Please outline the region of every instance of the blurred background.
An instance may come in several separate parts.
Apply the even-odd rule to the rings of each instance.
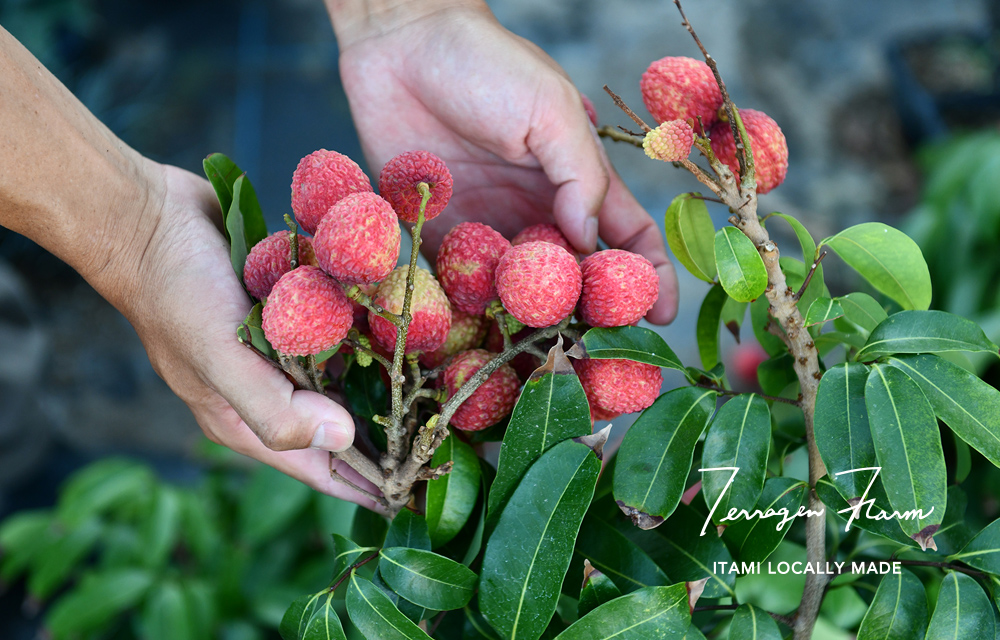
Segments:
[[[82,534],[55,554],[46,577],[27,585],[8,564],[0,575],[0,638],[35,638],[43,599],[53,595],[98,540],[114,534],[124,550],[171,549],[177,539],[185,540],[188,556],[162,563],[177,592],[146,605],[145,615],[105,636],[127,638],[145,635],[144,620],[168,619],[178,602],[194,601],[200,588],[224,593],[210,619],[223,622],[214,638],[270,638],[286,605],[330,568],[328,533],[350,531],[352,511],[207,445],[188,410],[154,373],[130,325],[70,269],[26,239],[0,228],[0,518],[54,505],[61,490],[122,511],[113,531],[86,529],[87,513],[76,514]],[[788,178],[782,187],[761,198],[761,210],[791,213],[819,239],[862,221],[881,220],[912,233],[924,250],[934,277],[934,306],[974,318],[996,339],[1000,335],[997,236],[1000,232],[1000,90],[996,41],[1000,2],[989,0],[688,0],[685,10],[720,67],[737,104],[767,112],[782,126],[791,150]],[[336,44],[321,0],[145,0],[0,0],[0,22],[69,87],[105,124],[142,154],[201,174],[201,160],[215,150],[231,156],[251,177],[273,231],[289,208],[289,182],[299,158],[318,148],[336,149],[364,164],[339,78]],[[606,82],[640,113],[639,78],[650,61],[665,55],[698,55],[668,0],[491,0],[500,23],[546,49],[595,103],[602,124],[630,124],[601,89]],[[605,144],[617,170],[661,227],[663,213],[675,194],[699,187],[690,175],[650,161],[630,145]],[[685,362],[697,363],[693,327],[706,285],[681,273],[681,314],[662,334]],[[752,386],[757,350],[748,335],[740,345],[726,335],[726,362],[736,382]],[[65,479],[89,462],[109,456],[127,456],[142,463],[111,462],[62,489]],[[826,269],[833,294],[849,283],[836,281],[837,268]],[[213,579],[181,581],[187,566]],[[27,522],[20,536],[29,541],[42,524]],[[222,560],[213,551],[221,546],[235,549]],[[119,609],[136,604],[123,595]],[[995,498],[983,513],[997,513]],[[134,525],[146,517],[161,524]],[[720,225],[727,214],[713,210]]]

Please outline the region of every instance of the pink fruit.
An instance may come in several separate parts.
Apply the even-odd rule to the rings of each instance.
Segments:
[[[652,307],[658,298],[659,278],[651,262],[643,256],[623,250],[612,249],[596,252],[585,258],[581,264],[583,284],[579,305],[580,317],[588,324],[595,327],[610,327],[631,325],[639,321]]]
[[[517,234],[511,242],[512,247],[523,244],[528,242],[537,241],[549,242],[565,249],[575,257],[576,253],[575,249],[555,224],[537,224],[526,228]]]
[[[314,266],[302,266],[282,276],[272,289],[263,310],[263,330],[272,347],[283,354],[301,356],[320,353],[333,347],[346,337],[353,320],[351,304],[338,283]]]
[[[504,364],[498,369],[467,399],[461,404],[451,419],[450,424],[459,429],[467,431],[476,431],[484,429],[495,424],[511,412],[517,400],[520,383],[516,374],[509,364]],[[465,382],[496,356],[482,349],[475,349],[459,353],[453,357],[442,376],[450,398],[454,396]]]
[[[571,314],[579,298],[582,285],[581,269],[575,258],[563,248],[548,242],[535,241],[513,247],[501,258],[496,270],[496,285],[498,294],[506,310],[525,326],[540,328],[555,325]]]
[[[682,120],[670,120],[649,131],[644,138],[643,147],[647,156],[652,159],[656,159],[668,162],[675,162],[686,159],[689,155],[694,141],[694,132],[691,126]]]
[[[749,135],[755,167],[758,194],[765,194],[781,184],[786,177],[788,166],[788,149],[786,140],[780,128],[775,121],[762,112],[749,109],[740,109],[739,114]],[[733,134],[729,123],[719,121],[710,130],[711,145],[713,152],[722,163],[726,164],[733,173],[738,176],[739,167]]]
[[[697,120],[700,115],[705,128],[715,122],[718,110],[723,104],[721,92],[711,70],[705,62],[686,57],[666,57],[651,63],[641,79],[640,86],[646,108],[658,123],[680,119],[688,122],[692,127],[697,128]]]
[[[572,361],[588,399],[594,420],[606,420],[620,414],[640,411],[650,406],[657,399],[662,383],[662,376],[659,367],[624,359],[585,359]]]
[[[249,252],[244,266],[243,279],[248,292],[256,299],[261,300],[267,297],[275,283],[286,273],[291,271],[290,231],[279,231],[258,242]],[[297,239],[299,265],[316,265],[311,239],[300,234]]]
[[[369,179],[355,162],[346,156],[337,152],[321,149],[302,158],[293,174],[291,204],[296,220],[303,230],[314,235],[321,220],[325,216],[332,206],[347,195],[358,192],[373,192]]]
[[[445,163],[437,156],[427,151],[409,151],[392,158],[383,168],[379,177],[379,189],[381,196],[389,202],[401,220],[412,223],[417,223],[422,196],[417,187],[420,182],[428,183],[431,195],[425,208],[425,221],[433,219],[445,208],[452,194],[453,179]]]
[[[318,265],[330,275],[345,284],[361,283],[368,284],[384,279],[395,266],[399,256],[401,235],[396,215],[389,203],[372,192],[351,194],[334,205],[321,223],[313,240],[313,245]]]
[[[405,353],[418,353],[434,351],[443,345],[448,335],[451,324],[451,308],[448,300],[436,279],[426,270],[418,268],[414,278],[414,288],[410,310],[412,317],[407,336]],[[380,283],[373,301],[387,310],[398,314],[402,312],[409,266],[405,265],[396,269]],[[380,346],[391,353],[396,349],[397,327],[384,318],[369,311],[369,324],[373,335]]]
[[[442,286],[455,309],[473,315],[483,315],[487,304],[498,297],[494,279],[496,269],[502,255],[512,246],[500,233],[486,225],[472,222],[463,222],[451,229],[444,237],[436,261],[436,270]]]

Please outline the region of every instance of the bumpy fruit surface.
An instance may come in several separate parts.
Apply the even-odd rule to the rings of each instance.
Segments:
[[[461,351],[472,349],[480,345],[487,332],[487,319],[483,316],[476,316],[452,309],[451,326],[444,344],[434,351],[424,353],[419,360],[425,367],[432,368],[439,366],[449,357]]]
[[[763,112],[750,109],[741,109],[739,113],[750,138],[756,173],[757,190],[759,194],[767,193],[782,183],[786,177],[788,166],[788,149],[785,137],[777,123]],[[739,164],[736,155],[736,148],[731,127],[728,122],[718,122],[710,129],[711,146],[714,153],[738,177]]]
[[[379,194],[390,203],[401,221],[417,223],[422,196],[418,190],[418,184],[422,182],[427,183],[430,188],[431,195],[425,208],[425,221],[433,219],[445,208],[452,195],[453,181],[451,174],[443,160],[428,151],[409,151],[392,158],[383,168],[379,177]]]
[[[271,346],[283,354],[301,356],[320,353],[333,347],[346,337],[353,320],[351,304],[339,284],[315,266],[301,266],[282,276],[272,289],[263,310],[263,331]]]
[[[595,252],[581,262],[583,285],[579,305],[580,318],[593,327],[614,327],[634,324],[650,310],[658,297],[659,281],[658,276],[651,262],[643,256],[623,250],[613,249]]]
[[[259,300],[267,297],[275,283],[286,273],[291,271],[290,248],[290,231],[279,231],[256,243],[246,258],[243,275],[244,284],[251,295]],[[299,265],[316,265],[311,239],[300,235],[297,240]]]
[[[412,320],[408,329],[405,353],[417,353],[434,351],[444,344],[451,326],[451,307],[448,300],[436,279],[426,270],[418,268],[414,278],[414,288],[411,305]],[[397,314],[402,312],[409,266],[405,265],[396,269],[380,283],[373,301],[387,310]],[[397,328],[389,321],[369,311],[369,324],[373,335],[380,346],[390,352],[395,350]]]
[[[555,325],[571,314],[579,298],[582,286],[581,269],[574,256],[561,247],[547,242],[534,241],[513,247],[501,258],[496,270],[496,281],[497,291],[505,309],[524,325],[539,328]]]
[[[308,233],[315,234],[320,222],[334,204],[349,194],[360,192],[373,192],[369,179],[355,162],[346,156],[337,152],[321,149],[302,158],[293,174],[291,204],[296,221]]]
[[[579,377],[591,408],[593,420],[607,420],[620,414],[640,411],[650,406],[657,399],[662,383],[661,370],[656,366],[623,359],[585,359],[573,361],[573,365]]]
[[[486,225],[472,222],[463,222],[451,229],[444,237],[436,261],[436,270],[442,286],[455,309],[472,315],[483,315],[488,303],[497,298],[495,282],[495,272],[501,257],[511,248],[511,244],[498,232]]]
[[[640,86],[645,106],[658,123],[680,119],[688,122],[695,127],[699,116],[706,127],[716,121],[718,110],[723,103],[721,92],[711,70],[705,62],[685,57],[666,57],[651,63],[641,79]]]
[[[520,383],[516,373],[507,363],[498,369],[467,399],[461,404],[451,419],[450,424],[459,429],[467,431],[476,431],[484,429],[495,424],[511,412],[517,400]],[[481,349],[462,352],[453,357],[442,377],[450,398],[454,395],[469,378],[497,355]]]
[[[689,156],[694,140],[694,132],[691,126],[682,120],[670,120],[661,124],[647,133],[643,142],[643,148],[648,158],[661,160],[667,162],[675,162],[685,159]]]
[[[571,254],[576,256],[575,249],[555,224],[537,224],[526,228],[517,234],[511,242],[511,246],[517,246],[529,242],[538,241],[549,242],[565,249]]]
[[[396,215],[389,203],[373,193],[367,192],[347,196],[334,205],[321,223],[313,240],[313,246],[318,265],[330,275],[345,284],[363,283],[368,284],[382,280],[393,270],[399,257],[401,235]]]

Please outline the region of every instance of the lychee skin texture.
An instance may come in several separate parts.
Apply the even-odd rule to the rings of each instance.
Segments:
[[[640,87],[646,108],[658,123],[679,119],[689,122],[694,128],[700,115],[706,128],[716,121],[718,110],[723,104],[721,92],[711,70],[705,62],[685,57],[666,57],[652,62],[641,78]]]
[[[321,149],[302,158],[293,174],[291,204],[296,221],[306,232],[314,235],[322,219],[334,204],[346,196],[358,192],[373,192],[369,179],[355,162],[346,156],[337,152]]]
[[[436,270],[442,286],[455,309],[473,315],[482,315],[490,302],[498,297],[495,282],[495,272],[500,259],[511,247],[511,243],[498,232],[486,225],[473,222],[463,222],[451,229],[444,237],[436,260]]]
[[[583,285],[578,309],[581,318],[592,327],[611,327],[631,325],[637,322],[650,310],[658,298],[659,288],[659,277],[651,262],[641,255],[618,249],[596,251],[581,262]]]
[[[786,177],[788,166],[788,149],[785,137],[777,123],[763,112],[750,109],[740,109],[739,114],[749,135],[754,161],[758,194],[765,194],[780,185]],[[729,122],[718,122],[710,130],[711,147],[718,159],[725,164],[738,177],[739,166],[733,134]]]
[[[579,298],[582,286],[582,275],[580,267],[573,255],[561,247],[547,242],[534,241],[513,247],[501,258],[496,270],[496,281],[497,291],[505,309],[522,323],[530,327],[541,328],[555,325],[571,314]]]
[[[584,389],[589,402],[594,420],[606,420],[616,415],[640,411],[650,406],[658,398],[662,382],[662,375],[659,367],[624,359],[585,359],[573,361],[573,365]]]
[[[371,192],[348,195],[334,205],[320,224],[312,243],[318,265],[330,275],[345,284],[369,284],[382,280],[394,269],[399,256],[401,234],[396,215],[388,202]]]
[[[444,344],[436,350],[422,354],[420,361],[425,367],[434,368],[440,365],[449,357],[456,353],[477,347],[482,343],[487,331],[487,319],[483,316],[476,316],[464,313],[453,308],[452,311],[451,326]]]
[[[507,363],[498,369],[467,399],[462,403],[452,417],[450,423],[453,427],[466,431],[476,431],[484,429],[495,424],[511,412],[517,401],[520,382],[514,370]],[[442,377],[450,398],[457,392],[463,384],[496,355],[481,349],[476,349],[462,352],[453,357]]]
[[[426,270],[418,268],[414,278],[414,288],[410,310],[412,317],[407,336],[405,353],[417,353],[434,351],[442,346],[447,338],[451,325],[451,307],[448,300],[436,279]],[[377,304],[391,312],[399,314],[402,310],[409,266],[405,265],[396,269],[380,283],[373,300]],[[373,336],[380,346],[390,352],[394,352],[398,330],[394,324],[370,311],[368,318]]]
[[[417,223],[422,197],[416,186],[421,182],[427,183],[430,188],[431,195],[425,208],[425,222],[434,218],[447,206],[452,194],[453,184],[452,175],[442,159],[427,151],[409,151],[392,158],[383,168],[379,177],[379,194],[388,201],[403,222]]]
[[[301,266],[282,276],[274,286],[263,309],[263,328],[265,336],[273,348],[286,355],[304,356],[319,353],[333,347],[345,338],[352,324],[353,316],[351,305],[340,285],[315,266]]]
[[[254,298],[261,300],[267,297],[275,283],[286,273],[291,271],[290,250],[290,231],[279,231],[265,238],[253,246],[246,259],[243,274],[243,281],[248,291]],[[299,264],[317,266],[310,238],[299,235],[297,240]]]
[[[528,242],[537,241],[549,242],[565,249],[571,254],[576,256],[575,249],[555,224],[537,224],[526,228],[517,234],[511,242],[511,246],[517,246]]]
[[[643,148],[648,158],[661,160],[667,162],[675,162],[686,159],[690,154],[691,148],[694,142],[694,132],[691,126],[682,120],[671,120],[661,124],[647,133],[643,142]]]

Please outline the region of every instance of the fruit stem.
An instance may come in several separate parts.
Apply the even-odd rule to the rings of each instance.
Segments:
[[[297,225],[290,215],[286,214],[284,216],[284,220],[289,229],[290,255],[290,265],[292,270],[296,269],[300,265],[299,256]]]

